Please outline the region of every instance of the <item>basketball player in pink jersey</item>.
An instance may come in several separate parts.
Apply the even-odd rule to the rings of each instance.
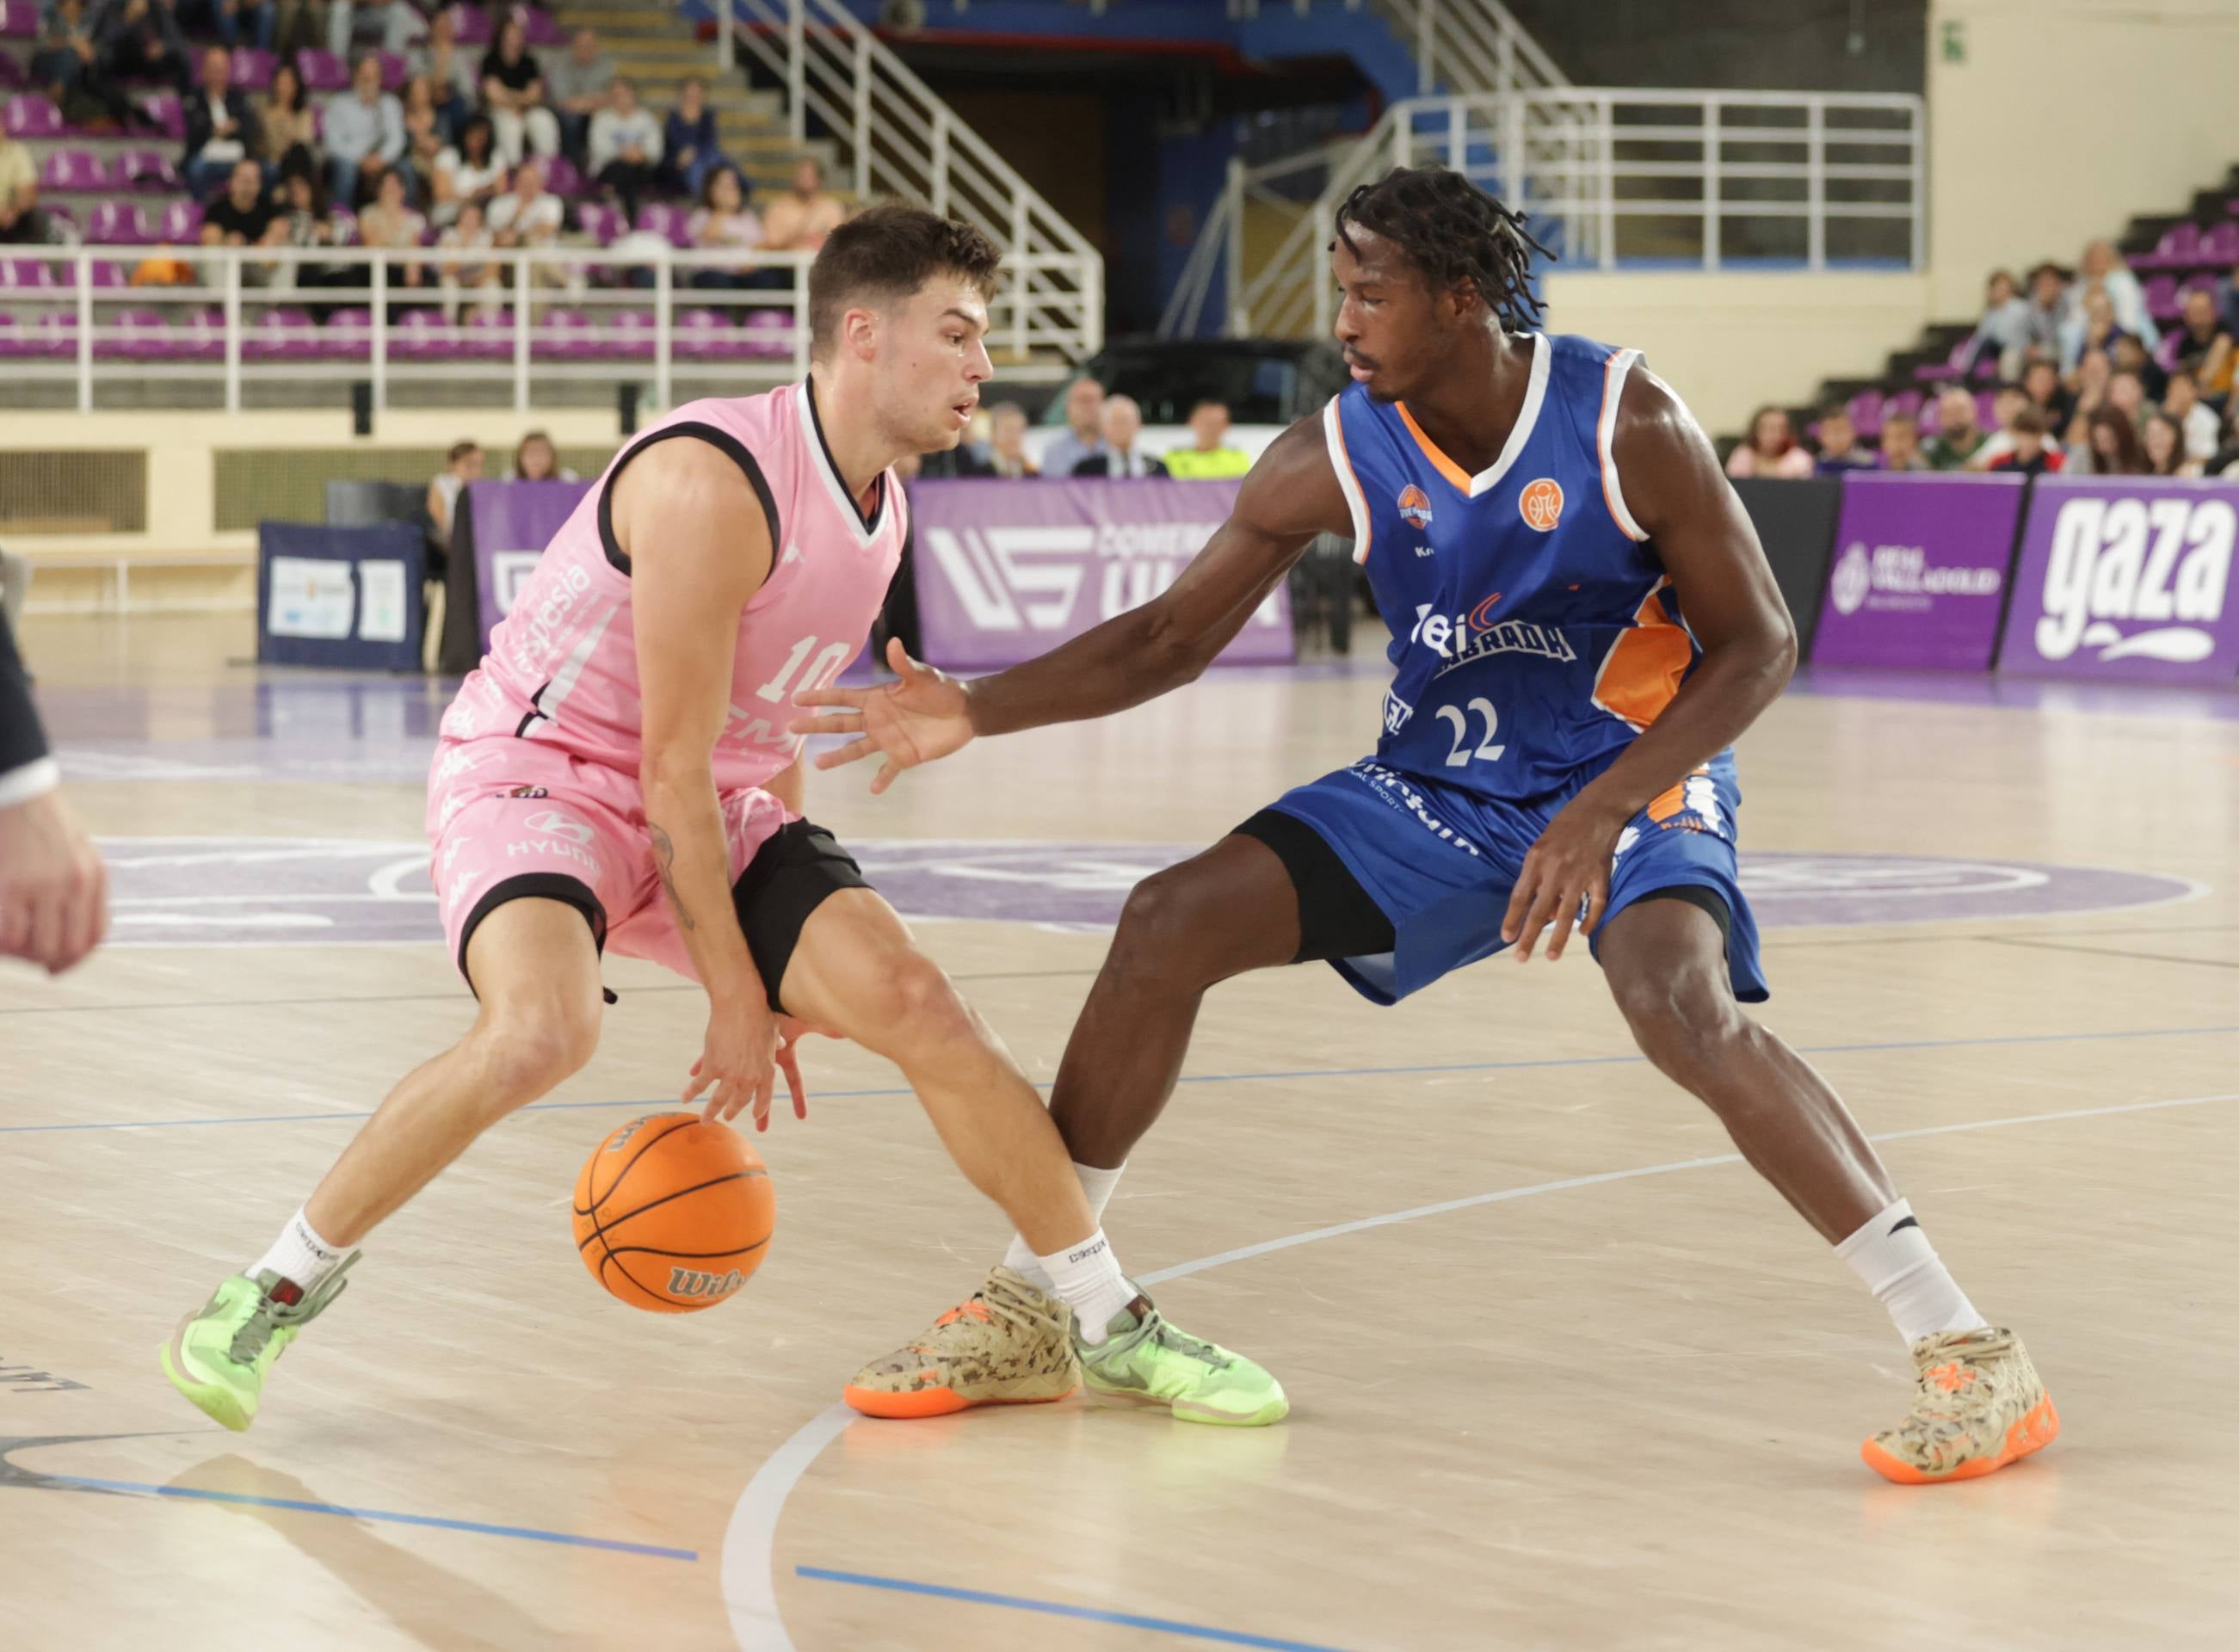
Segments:
[[[889,467],[903,455],[955,446],[993,370],[983,342],[1000,255],[969,225],[890,205],[863,213],[832,235],[810,270],[811,376],[761,396],[687,404],[623,449],[557,534],[444,720],[429,785],[433,873],[451,954],[482,1007],[466,1037],[402,1079],[262,1258],[222,1284],[160,1350],[162,1369],[193,1403],[232,1430],[250,1424],[273,1360],[339,1294],[361,1240],[507,1113],[544,1095],[588,1062],[599,1038],[602,949],[668,964],[708,990],[705,1045],[681,1092],[716,1120],[749,1112],[766,1129],[778,1070],[806,1116],[794,1046],[807,1027],[857,1041],[903,1070],[959,1166],[1043,1251],[1054,1297],[1000,1269],[920,1349],[866,1372],[849,1397],[874,1415],[922,1416],[980,1402],[991,1386],[1010,1400],[1054,1400],[1073,1389],[1075,1353],[1090,1387],[1166,1403],[1191,1421],[1272,1423],[1288,1409],[1279,1387],[1259,1367],[1174,1330],[1123,1274],[1039,1095],[838,843],[803,818],[800,739],[785,730],[792,693],[829,682],[860,649],[900,557],[907,508]]]

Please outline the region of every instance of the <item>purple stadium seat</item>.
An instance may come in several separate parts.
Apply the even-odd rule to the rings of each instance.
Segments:
[[[2226,220],[2211,226],[2202,237],[2201,254],[2202,259],[2221,264],[2239,263],[2239,222]]]
[[[795,328],[793,316],[786,311],[770,309],[759,309],[748,312],[744,325],[747,341],[747,354],[759,358],[790,357],[794,352]]]
[[[1971,340],[1970,335],[1956,342],[1944,362],[1923,365],[1915,368],[1916,381],[1931,383],[1962,378]]]
[[[349,67],[341,56],[329,50],[305,48],[298,51],[296,62],[306,90],[316,94],[343,90],[350,84]]]
[[[1916,415],[1919,435],[1924,439],[1937,434],[1941,427],[1940,404],[1936,398],[1924,399]]]
[[[137,204],[107,200],[93,207],[85,232],[85,239],[92,244],[105,245],[145,244],[154,239],[142,209]]]
[[[173,355],[177,359],[202,362],[223,361],[224,352],[224,319],[222,309],[204,308],[191,314],[181,322],[173,335]]]
[[[544,161],[543,167],[546,187],[552,192],[565,199],[572,197],[581,190],[583,184],[581,175],[573,163],[564,156],[555,156]]]
[[[674,247],[689,247],[688,215],[682,208],[670,203],[654,202],[641,208],[635,227],[638,230],[663,235]]]
[[[82,192],[107,191],[116,183],[103,157],[89,150],[66,149],[49,152],[40,168],[40,183],[44,189]]]
[[[23,84],[25,75],[23,65],[13,55],[0,53],[0,90],[14,90]]]
[[[2186,221],[2175,225],[2163,235],[2156,245],[2153,259],[2155,268],[2184,267],[2198,261],[2202,232],[2196,225]]]
[[[318,354],[318,330],[308,313],[295,309],[274,309],[246,329],[242,355],[244,360],[305,359]]]
[[[165,358],[172,353],[169,328],[159,313],[151,309],[116,309],[103,315],[96,312],[94,354],[99,358],[146,361]]]
[[[39,259],[14,258],[0,260],[0,289],[50,289],[59,284],[48,263]]]
[[[183,139],[185,135],[185,119],[183,102],[176,92],[167,90],[148,94],[141,99],[143,108],[163,134],[173,138]]]
[[[463,342],[458,330],[444,322],[438,313],[416,309],[405,312],[388,332],[387,352],[391,358],[407,361],[456,360],[463,355]]]
[[[249,46],[237,46],[231,51],[231,83],[236,89],[260,92],[269,90],[277,63],[274,52]]]
[[[584,202],[577,209],[580,227],[601,247],[608,245],[622,232],[623,220],[618,209],[602,202]]]
[[[2143,301],[2149,315],[2157,321],[2173,319],[2179,312],[2176,298],[2176,277],[2167,275],[2159,275],[2150,278],[2143,284]]]
[[[680,359],[734,359],[741,354],[746,342],[741,329],[733,324],[732,316],[711,308],[695,308],[677,312],[674,318],[674,348]]]
[[[10,96],[0,108],[0,124],[9,135],[22,138],[46,138],[61,136],[64,129],[61,110],[42,94],[28,93]]]
[[[523,5],[514,9],[524,22],[528,44],[532,48],[545,48],[566,45],[568,38],[566,30],[550,13],[540,8]]]
[[[2216,277],[2209,273],[2200,273],[2193,275],[2184,281],[2178,289],[2177,301],[2180,315],[2183,305],[2189,295],[2196,290],[2205,290],[2212,295],[2216,284]]]
[[[548,310],[534,325],[532,334],[532,355],[539,359],[575,358],[591,352],[590,333],[593,324],[582,311],[569,309]]]
[[[182,186],[176,168],[168,156],[159,151],[143,150],[129,153],[116,163],[116,174],[119,186],[176,193]]]
[[[130,286],[129,275],[123,263],[108,260],[95,260],[89,264],[90,284],[96,290],[121,289]]]
[[[1976,395],[1977,421],[1978,427],[1985,430],[1996,430],[1997,427],[1996,420],[1996,393],[1992,391],[1981,391]]]
[[[1922,394],[1917,389],[1907,389],[1889,396],[1885,401],[1882,410],[1884,421],[1891,416],[1918,416],[1923,400]]]
[[[383,90],[399,94],[409,76],[409,65],[405,58],[401,56],[383,50],[375,54],[381,65]]]
[[[0,311],[0,361],[20,359],[32,354],[33,342],[14,315]]]
[[[462,3],[455,8],[456,43],[462,45],[488,45],[495,36],[491,14],[483,7],[469,3]]]
[[[69,358],[76,355],[79,338],[77,318],[74,311],[56,310],[32,318],[28,329],[31,346],[27,354],[45,358]]]
[[[316,353],[324,359],[367,360],[371,355],[372,314],[369,309],[353,308],[334,311],[317,341]]]
[[[203,213],[202,205],[190,200],[173,201],[166,206],[156,228],[156,240],[162,244],[183,245],[198,242]]]
[[[511,312],[501,311],[492,314],[476,313],[468,316],[461,330],[457,353],[468,359],[486,361],[511,360],[515,348],[515,325]]]
[[[1877,437],[1881,428],[1884,399],[1882,393],[1876,389],[1867,389],[1853,396],[1848,405],[1848,411],[1856,432],[1860,437],[1870,440]]]
[[[38,34],[41,9],[37,0],[0,0],[0,37],[34,39]]]
[[[602,310],[596,319],[597,338],[588,353],[601,359],[649,360],[654,353],[654,315],[650,310]]]

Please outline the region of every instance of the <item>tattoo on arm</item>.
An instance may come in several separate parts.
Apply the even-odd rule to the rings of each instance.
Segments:
[[[696,929],[695,921],[682,902],[673,875],[674,852],[672,839],[664,829],[654,824],[649,827],[653,846],[655,852],[659,877],[681,929],[688,932]]]

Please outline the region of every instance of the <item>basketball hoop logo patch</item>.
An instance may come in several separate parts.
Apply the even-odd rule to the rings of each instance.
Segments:
[[[1552,530],[1558,523],[1564,505],[1564,494],[1560,485],[1551,478],[1543,477],[1531,482],[1523,489],[1519,497],[1519,512],[1525,522],[1533,529],[1544,533]]]
[[[1397,508],[1403,520],[1417,530],[1427,529],[1432,520],[1432,512],[1428,497],[1419,488],[1411,483],[1402,489],[1397,498]]]

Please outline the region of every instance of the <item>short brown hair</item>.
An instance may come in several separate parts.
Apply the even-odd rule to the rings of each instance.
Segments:
[[[2017,409],[2008,423],[2009,431],[2015,434],[2025,434],[2043,436],[2047,431],[2047,421],[2043,411],[2033,404]]]
[[[858,302],[888,303],[913,295],[937,275],[949,272],[968,279],[987,300],[993,298],[1001,255],[987,236],[973,224],[905,205],[891,203],[872,207],[847,220],[830,233],[810,268],[808,280],[812,356],[824,355],[847,309]]]

